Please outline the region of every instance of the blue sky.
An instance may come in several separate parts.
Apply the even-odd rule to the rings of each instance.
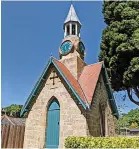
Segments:
[[[43,69],[47,63],[52,52],[53,57],[59,58],[58,49],[60,45],[64,35],[63,30],[63,23],[67,15],[71,2],[65,1],[67,2],[2,2],[1,8],[2,18],[2,108],[11,104],[24,104],[25,101],[30,93],[32,89]],[[89,64],[98,62],[98,54],[100,50],[100,46],[102,31],[106,26],[103,19],[102,8],[102,1],[84,2],[79,2],[73,2],[75,9],[80,20],[82,24],[81,37],[84,42],[86,49],[87,54],[85,60]],[[124,104],[124,103],[128,106],[123,110],[126,112],[133,108],[138,107],[133,104],[127,98],[126,103],[120,100],[116,100],[118,104]],[[117,98],[118,99],[120,95],[118,93]]]

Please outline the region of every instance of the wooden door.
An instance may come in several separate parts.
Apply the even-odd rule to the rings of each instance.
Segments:
[[[54,99],[49,106],[47,118],[47,122],[46,137],[46,148],[58,148],[59,144],[59,131],[60,115],[60,107],[58,101],[55,99]]]

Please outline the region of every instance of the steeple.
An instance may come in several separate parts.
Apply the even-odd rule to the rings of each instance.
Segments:
[[[74,8],[72,4],[71,5],[69,11],[64,23],[64,39],[63,39],[61,44],[59,48],[59,55],[61,60],[60,61],[66,66],[76,79],[79,78],[80,75],[83,69],[86,64],[84,61],[85,53],[85,47],[82,40],[81,41],[80,35],[81,23],[78,18]]]
[[[74,8],[72,4],[71,4],[69,12],[66,19],[65,20],[64,24],[68,23],[69,21],[78,22],[81,26],[80,20],[79,20]]]
[[[72,4],[71,4],[68,15],[67,16],[64,23],[64,37],[68,36],[69,35],[75,35],[79,37],[80,37],[80,33],[81,23],[78,17]]]

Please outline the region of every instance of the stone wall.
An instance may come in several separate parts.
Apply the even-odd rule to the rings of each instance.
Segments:
[[[104,97],[100,99],[103,101],[101,101],[103,109],[105,110],[105,136],[114,136],[116,135],[115,130],[115,123],[116,119],[115,116],[112,115],[112,109],[110,107],[108,95],[105,84],[104,85],[104,81],[101,74],[101,87],[103,88],[102,93],[102,97]]]
[[[101,77],[100,77],[97,84],[95,92],[93,98],[90,109],[91,110],[87,112],[87,119],[88,131],[88,135],[91,136],[97,137],[101,136],[101,132],[100,119],[100,114],[99,105],[102,101],[103,95],[102,93],[104,88],[102,87],[101,86],[101,82],[100,84]],[[104,99],[104,101],[106,100],[108,99]]]
[[[47,121],[46,116],[47,118],[47,108],[52,100],[54,98],[55,98],[59,101],[60,107],[60,138],[59,147],[64,147],[64,140],[69,136],[92,136],[96,137],[101,135],[101,131],[100,114],[99,106],[100,104],[103,108],[104,113],[105,117],[105,135],[107,136],[111,136],[115,135],[114,118],[111,113],[112,113],[108,102],[108,98],[105,86],[101,74],[95,91],[95,92],[93,100],[91,105],[91,109],[87,112],[82,109],[81,105],[77,105],[74,95],[69,91],[67,86],[64,81],[61,77],[55,79],[55,83],[53,86],[53,80],[50,80],[50,77],[52,77],[54,68],[50,68],[47,79],[44,84],[38,95],[37,99],[28,115],[28,117],[26,121],[26,125],[24,143],[24,148],[32,147],[35,148],[42,148],[46,145]],[[57,74],[58,76],[58,71]]]
[[[76,79],[78,79],[80,76],[83,69],[86,64],[81,58],[75,55],[76,56],[71,56],[68,58],[62,59],[60,60],[69,70]]]
[[[86,64],[84,61],[84,56],[80,53],[79,46],[79,42],[82,42],[80,38],[76,36],[72,35],[70,36],[69,36],[63,39],[62,43],[68,40],[70,40],[72,43],[72,48],[70,52],[66,55],[62,55],[61,52],[61,51],[59,48],[60,59],[61,57],[60,61],[69,69],[73,76],[77,79],[79,78],[81,73],[83,69]]]
[[[64,146],[64,141],[66,137],[71,136],[86,136],[86,121],[82,111],[82,109],[79,104],[78,106],[76,103],[73,99],[74,99],[73,95],[68,91],[67,87],[61,78],[56,78],[55,81],[55,85],[53,85],[52,80],[49,79],[54,75],[51,73],[50,74],[45,84],[37,98],[31,110],[28,115],[28,117],[26,123],[25,135],[24,144],[24,148],[32,147],[35,148],[41,148],[45,147],[46,138],[45,137],[47,132],[46,127],[47,129],[46,115],[47,117],[47,108],[49,104],[53,97],[54,97],[59,101],[60,105],[60,139],[59,146],[62,147]],[[52,68],[51,72],[53,71],[53,69]]]
[[[87,111],[87,117],[86,115],[88,130],[87,128],[88,133],[86,133],[90,136],[92,136],[97,137],[102,136],[102,130],[100,112],[100,106],[101,106],[103,117],[104,115],[104,120],[105,136],[115,136],[115,123],[114,123],[116,119],[112,114],[112,112],[109,104],[107,91],[103,80],[102,75],[100,75],[95,92],[91,105],[90,111]]]

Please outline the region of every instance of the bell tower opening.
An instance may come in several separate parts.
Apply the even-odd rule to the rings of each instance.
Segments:
[[[75,36],[80,37],[80,34],[81,24],[78,18],[74,8],[72,4],[71,5],[69,12],[65,21],[64,24],[63,29],[64,27],[64,38],[65,38],[70,35],[75,35],[73,36],[77,35]]]
[[[73,35],[77,34],[75,32],[75,24],[72,24],[72,35]]]
[[[66,36],[70,35],[70,28],[68,24],[67,27],[66,25],[67,31]]]

